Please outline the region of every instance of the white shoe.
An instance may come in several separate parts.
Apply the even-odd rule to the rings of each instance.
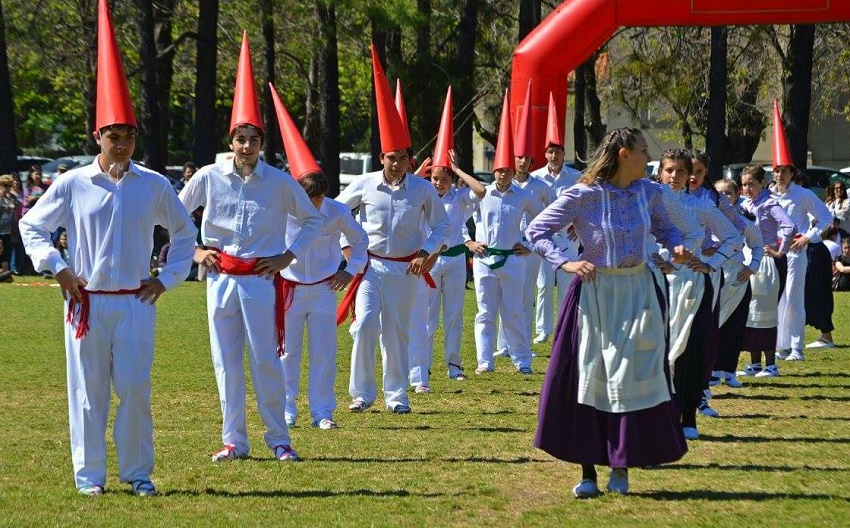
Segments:
[[[549,338],[549,334],[544,332],[541,332],[534,338],[533,343],[536,344],[541,344],[547,342]]]
[[[322,430],[326,430],[337,429],[338,425],[332,420],[327,418],[325,418],[313,423],[313,427],[315,427]]]
[[[509,353],[507,348],[498,348],[493,355],[495,357],[508,357]]]
[[[787,361],[803,361],[806,359],[805,358],[801,350],[794,350],[783,360]]]
[[[607,490],[612,493],[618,493],[624,495],[628,493],[628,473],[626,469],[618,468],[612,468],[610,474],[609,481],[607,485]]]
[[[218,462],[234,460],[239,459],[247,459],[248,457],[247,453],[237,453],[234,445],[230,444],[225,444],[222,449],[215,453],[211,455],[212,462]]]
[[[597,496],[599,494],[599,490],[598,486],[596,482],[590,479],[584,479],[572,489],[576,498],[588,498]]]
[[[791,354],[791,350],[789,349],[784,349],[780,350],[777,350],[775,356],[777,359],[784,360]]]
[[[682,429],[684,437],[688,440],[695,440],[699,438],[699,433],[696,427],[683,427]]]
[[[752,364],[747,364],[744,370],[737,372],[737,376],[750,377],[758,375],[762,371],[762,367],[761,363],[756,363]]]
[[[830,348],[834,348],[836,344],[832,341],[829,341],[822,338],[806,345],[806,349]]]
[[[779,377],[779,370],[777,365],[769,365],[755,375],[755,377],[761,378],[764,377]]]

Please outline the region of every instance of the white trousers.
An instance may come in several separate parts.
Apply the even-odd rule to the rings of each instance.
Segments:
[[[361,400],[371,405],[377,398],[375,364],[376,360],[375,347],[380,343],[383,371],[383,387],[385,403],[388,409],[400,404],[408,405],[407,387],[409,370],[409,339],[411,308],[414,302],[426,303],[425,299],[416,299],[422,277],[404,274],[408,264],[403,262],[394,262],[373,258],[362,280],[355,300],[356,318],[350,329],[353,340],[349,393],[353,400]]]
[[[516,300],[521,298],[526,276],[525,271],[526,257],[510,256],[503,267],[492,270],[478,257],[473,259],[475,285],[478,310],[475,319],[475,334],[478,366],[493,368],[493,356],[496,333],[496,318],[500,316],[507,347],[513,364],[518,368],[531,367],[531,355],[529,334],[530,323],[524,312],[524,306]]]
[[[75,328],[65,322],[65,333],[71,453],[76,486],[104,485],[106,481],[107,453],[105,437],[110,407],[111,385],[119,399],[113,431],[117,454],[120,481],[125,482],[148,477],[153,472],[154,462],[150,377],[154,351],[155,308],[138,300],[132,295],[94,295],[90,296],[89,333],[79,341],[75,337]]]
[[[433,345],[428,338],[428,312],[431,292],[437,291],[429,286],[421,279],[417,286],[417,292],[411,307],[408,354],[409,378],[410,385],[414,387],[425,386],[430,386],[430,372],[432,361]]]
[[[535,290],[537,283],[538,273],[540,269],[543,258],[535,253],[531,253],[521,257],[513,256],[509,259],[522,259],[525,263],[525,267],[520,295],[514,299],[521,299],[521,306],[523,322],[526,328],[525,334],[528,342],[526,345],[530,350],[531,342],[531,331],[535,316]],[[499,326],[497,345],[499,349],[506,349],[510,352],[510,345],[506,337],[504,327],[504,322],[502,319]]]
[[[442,303],[442,316],[444,336],[444,359],[450,377],[461,373],[461,345],[463,329],[463,308],[466,285],[466,258],[462,256],[455,257],[440,257],[431,272],[438,289],[427,289],[429,293],[427,350],[434,350],[434,338],[440,323],[440,311]]]
[[[537,278],[536,328],[536,333],[552,335],[554,326],[554,308],[553,296],[555,288],[556,278],[556,270],[547,262],[542,262],[539,268],[539,272]],[[561,289],[559,288],[559,298]]]
[[[805,314],[805,281],[808,262],[805,247],[801,252],[789,251],[787,255],[787,271],[785,288],[778,305],[777,350],[790,349],[800,351],[804,348]]]
[[[332,419],[337,403],[334,388],[337,370],[336,293],[325,283],[311,285],[299,285],[295,287],[292,305],[286,313],[285,324],[285,354],[281,360],[285,376],[286,396],[286,418],[294,422],[297,417],[297,401],[301,377],[301,362],[304,346],[304,334],[305,328],[307,333],[307,352],[309,364],[308,385],[308,397],[311,419],[314,424],[323,419]]]
[[[286,400],[284,372],[278,356],[274,314],[275,292],[272,281],[255,275],[242,276],[208,273],[208,318],[213,366],[216,378],[223,416],[222,443],[234,445],[237,453],[246,455],[249,451],[246,421],[246,382],[243,360],[246,341],[248,349],[248,361],[260,416],[266,427],[264,439],[269,448],[291,444],[285,417]]]

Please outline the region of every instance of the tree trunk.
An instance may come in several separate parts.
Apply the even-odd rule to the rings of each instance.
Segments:
[[[727,62],[727,52],[728,30],[725,26],[711,27],[711,48],[709,72],[709,94],[708,123],[706,137],[706,150],[710,160],[707,176],[711,182],[715,182],[722,177],[722,168],[726,164],[724,142],[726,131],[726,86],[728,81]]]
[[[2,130],[2,137],[0,137],[0,173],[11,173],[15,170],[17,163],[17,143],[15,131],[15,118],[7,51],[2,2],[0,2],[0,130]]]
[[[217,30],[219,10],[219,0],[202,0],[199,5],[198,33],[197,46],[195,96],[194,161],[200,165],[206,165],[214,162],[219,140],[217,133],[216,103],[217,37]]]
[[[280,134],[270,88],[268,82],[275,83],[275,59],[274,10],[273,0],[260,0],[260,6],[264,44],[264,67],[265,77],[262,84],[264,97],[265,144],[264,151],[265,161],[274,167],[277,163],[277,155],[280,151]]]
[[[155,43],[155,27],[152,3],[144,0],[137,0],[138,18],[137,26],[139,34],[141,70],[140,68],[142,101],[140,114],[140,135],[141,143],[144,149],[144,162],[147,167],[158,172],[164,172],[166,163],[164,154],[167,138],[163,138],[159,134],[161,118],[159,104],[160,99],[157,78],[157,71],[155,67],[157,54]]]
[[[89,42],[88,65],[86,88],[83,97],[85,102],[86,128],[85,140],[82,146],[83,151],[88,154],[97,154],[100,150],[92,134],[95,130],[96,122],[97,50],[98,46],[97,33],[97,0],[82,0],[80,4],[80,11],[81,23]]]
[[[371,107],[371,136],[370,140],[372,159],[372,170],[376,171],[381,168],[381,164],[379,160],[379,155],[381,152],[381,148],[379,128],[377,118],[377,111],[373,76],[372,83],[372,89],[370,93]],[[387,33],[379,26],[377,21],[373,19],[371,24],[372,28],[372,41],[378,57],[386,72],[386,55]]]
[[[174,69],[173,59],[176,51],[172,35],[172,21],[174,17],[174,6],[175,0],[160,0],[154,3],[155,39],[155,49],[163,53],[158,57],[155,65],[158,94],[157,104],[159,109],[160,122],[157,134],[162,140],[159,146],[162,150],[160,154],[163,160],[163,174],[168,163],[168,148],[171,126],[171,91]]]
[[[814,36],[815,30],[815,25],[794,25],[792,31],[788,54],[791,65],[787,79],[785,126],[791,157],[798,168],[803,169],[807,166],[808,152],[808,132],[811,102]]]
[[[541,0],[520,0],[519,5],[519,19],[518,42],[522,42],[525,37],[540,23],[541,17]]]
[[[585,88],[587,109],[589,114],[586,126],[588,134],[588,151],[593,152],[602,141],[606,133],[606,129],[601,117],[601,102],[597,92],[596,62],[599,57],[599,53],[597,50],[585,64]]]
[[[582,170],[586,167],[589,156],[587,145],[587,134],[585,126],[586,98],[586,84],[585,79],[586,75],[585,71],[588,66],[586,61],[575,70],[574,79],[574,93],[575,97],[573,130],[574,140],[574,159],[577,167]]]
[[[434,149],[428,148],[427,142],[436,136],[439,125],[441,95],[451,80],[447,79],[438,81],[432,73],[438,72],[433,67],[433,59],[431,51],[431,0],[417,0],[418,11],[423,21],[417,29],[417,41],[415,69],[408,77],[410,83],[411,95],[415,96],[414,103],[408,115],[412,145],[415,151],[421,149],[425,150],[417,161],[421,162]]]
[[[336,14],[334,0],[316,0],[315,7],[320,39],[320,43],[314,47],[314,57],[316,62],[319,123],[319,133],[317,154],[322,160],[322,168],[330,185],[329,196],[339,195],[340,149],[340,119],[339,110],[340,102]]]
[[[457,153],[460,168],[471,174],[474,169],[473,164],[473,127],[475,88],[474,73],[476,44],[476,36],[478,24],[478,0],[465,0],[458,30],[457,51],[453,96],[455,104],[455,149]]]

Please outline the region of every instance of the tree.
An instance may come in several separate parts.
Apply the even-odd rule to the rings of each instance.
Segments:
[[[786,131],[792,158],[797,167],[806,167],[808,156],[808,135],[812,93],[813,52],[814,48],[815,25],[794,25],[792,29],[786,60],[790,60],[791,64],[787,72],[785,96],[786,107]]]
[[[520,0],[519,3],[518,43],[522,41],[541,21],[541,0]]]
[[[164,172],[167,162],[165,154],[167,146],[167,137],[161,136],[161,128],[162,120],[160,104],[159,85],[157,78],[157,53],[155,39],[155,24],[152,3],[145,0],[137,0],[138,16],[138,30],[142,67],[139,69],[142,83],[142,101],[139,119],[141,143],[144,147],[144,161],[146,166],[159,172]]]
[[[17,158],[17,141],[15,131],[15,121],[7,54],[5,23],[3,15],[2,3],[0,0],[0,128],[3,132],[0,141],[0,172],[7,173],[15,170]]]
[[[715,181],[722,177],[722,168],[725,163],[725,151],[724,144],[726,124],[726,89],[728,81],[727,64],[727,50],[728,31],[725,26],[711,27],[711,49],[709,63],[709,90],[708,99],[709,103],[707,124],[706,143],[706,151],[710,158],[710,162],[707,175],[711,181]]]
[[[322,168],[329,181],[330,187],[329,193],[332,197],[339,193],[340,151],[340,116],[339,112],[340,102],[336,12],[334,0],[315,0],[315,12],[319,41],[314,45],[313,54],[315,61],[317,77],[316,87],[318,92],[319,120],[318,154],[322,160]]]
[[[276,83],[275,68],[275,32],[273,4],[272,0],[260,0],[260,7],[263,37],[265,44],[263,58],[263,62],[265,77],[262,87],[264,96],[264,118],[266,130],[264,155],[267,162],[272,165],[276,164],[277,155],[280,151],[280,137],[275,110],[271,94],[271,89],[267,83]]]
[[[453,85],[453,95],[455,102],[455,149],[457,153],[460,167],[469,173],[473,168],[473,120],[475,109],[475,70],[476,36],[478,32],[478,0],[464,0],[457,32],[456,55],[454,59],[456,79]]]
[[[217,54],[218,42],[217,31],[219,11],[218,0],[205,0],[199,3],[195,93],[194,160],[200,164],[208,164],[214,161],[217,148],[216,121],[216,92]]]

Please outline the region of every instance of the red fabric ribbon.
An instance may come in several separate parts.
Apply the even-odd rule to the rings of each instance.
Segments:
[[[364,272],[356,275],[350,284],[346,293],[337,309],[337,327],[341,324],[348,318],[349,313],[353,321],[355,318],[355,302],[357,291],[368,266],[368,262]],[[368,254],[372,258],[396,262],[410,262],[419,257],[419,251],[404,257],[393,257],[383,256],[375,254],[370,251]],[[436,289],[436,284],[429,272],[424,272],[422,276],[428,286],[432,288]]]
[[[75,338],[80,340],[87,335],[90,327],[89,323],[90,309],[90,295],[136,295],[141,289],[141,287],[134,289],[125,289],[114,291],[91,291],[80,288],[81,302],[77,303],[73,298],[70,299],[66,316],[66,322],[76,327]]]

